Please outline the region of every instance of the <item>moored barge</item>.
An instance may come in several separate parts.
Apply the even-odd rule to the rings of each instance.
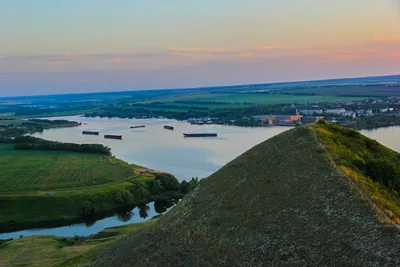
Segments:
[[[217,133],[184,133],[184,135],[183,133],[184,137],[216,137],[218,136]]]
[[[82,131],[82,134],[87,135],[99,135],[99,132],[97,131]]]
[[[103,136],[105,137],[103,138],[110,139],[120,139],[118,140],[122,139],[122,135],[111,135],[107,134]]]
[[[129,128],[133,129],[140,128],[145,128],[145,125],[138,125],[136,126],[132,126]]]
[[[170,130],[174,130],[174,127],[172,126],[166,125],[165,124],[164,129]]]

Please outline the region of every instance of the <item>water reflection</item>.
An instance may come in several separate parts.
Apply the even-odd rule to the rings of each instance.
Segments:
[[[42,235],[52,235],[65,237],[84,236],[95,234],[106,228],[147,221],[169,210],[174,205],[167,205],[163,212],[158,212],[161,210],[156,211],[155,206],[156,206],[155,201],[146,205],[140,206],[142,207],[120,209],[116,211],[114,215],[104,219],[96,220],[96,218],[90,217],[85,218],[85,222],[67,226],[48,228],[41,228],[18,231],[0,234],[0,239],[17,238],[21,236]],[[162,204],[157,202],[157,208]]]
[[[56,119],[64,119],[82,122],[83,126],[72,128],[63,128],[46,130],[42,133],[38,133],[33,136],[55,141],[79,143],[99,143],[110,147],[113,154],[127,162],[174,174],[180,181],[189,180],[193,177],[206,177],[218,170],[219,168],[254,146],[290,128],[288,127],[251,128],[217,125],[191,125],[186,122],[164,119],[129,119],[87,118],[75,116],[60,117]],[[193,133],[196,132],[218,132],[218,138],[183,138],[183,133]],[[123,135],[123,140],[116,140],[104,139],[103,134],[112,134]],[[83,130],[92,131],[101,131],[99,136],[81,135]],[[130,129],[130,125],[145,125],[145,128],[135,129]],[[164,129],[163,125],[170,125],[175,127],[174,131]]]
[[[363,134],[373,139],[375,139],[379,142],[388,147],[399,152],[400,152],[400,144],[399,140],[400,134],[400,127],[389,127],[385,128],[382,128],[370,130],[365,130],[359,131]]]
[[[158,200],[154,202],[155,211],[159,213],[164,213],[168,209],[173,206],[177,203],[177,200]]]
[[[148,210],[151,208],[147,205],[142,205],[140,206],[139,207],[139,214],[141,218],[147,218],[148,216]]]

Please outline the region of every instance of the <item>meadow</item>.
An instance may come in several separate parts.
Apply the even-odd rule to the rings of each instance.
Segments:
[[[205,102],[210,101],[221,102],[225,102],[233,104],[238,103],[242,104],[246,103],[250,103],[262,105],[289,104],[295,103],[300,104],[311,103],[330,102],[350,100],[355,99],[351,97],[344,97],[322,96],[308,96],[288,95],[278,94],[256,93],[236,93],[234,94],[208,94],[184,97],[178,97],[170,101],[175,101],[179,100],[184,101],[201,101]]]
[[[182,96],[173,96],[150,100],[138,103],[134,103],[126,108],[144,108],[147,110],[152,110],[176,112],[185,112],[191,109],[201,108],[213,110],[216,109],[220,109],[243,108],[255,105],[266,105],[289,104],[313,104],[325,102],[349,101],[363,98],[361,97],[331,96],[312,96],[294,95],[273,93],[220,93],[216,94],[208,93],[203,94],[194,94]]]
[[[89,256],[105,246],[110,245],[132,233],[152,225],[158,220],[156,219],[142,223],[132,224],[120,227],[106,229],[95,235],[87,238],[73,237],[75,238],[67,238],[51,236],[36,236],[24,237],[14,240],[0,242],[0,266],[53,266],[61,264],[61,266],[70,266],[80,263],[84,256]]]
[[[112,164],[108,156],[97,154],[78,153],[63,151],[20,150],[14,150],[12,145],[1,144],[0,147],[0,182],[2,186],[0,188],[0,193],[31,190],[42,190],[61,189],[93,185],[99,185],[116,181],[133,176],[133,171],[130,166],[121,164]]]
[[[400,95],[400,86],[388,86],[384,84],[378,85],[358,85],[338,86],[310,87],[290,89],[283,90],[283,92],[291,94],[314,94],[324,96],[352,96],[379,97],[396,96]]]

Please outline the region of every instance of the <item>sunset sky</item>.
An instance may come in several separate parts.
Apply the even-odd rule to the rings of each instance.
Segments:
[[[398,0],[213,0],[136,0],[71,0],[65,1],[43,0],[0,0],[0,96],[146,89],[192,87],[305,80],[345,77],[400,74],[400,4]]]

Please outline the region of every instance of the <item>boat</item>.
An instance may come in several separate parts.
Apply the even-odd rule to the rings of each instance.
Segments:
[[[183,133],[184,137],[216,137],[218,136],[217,133],[184,133],[184,135]]]
[[[97,131],[82,131],[82,134],[87,135],[99,135],[99,132]]]
[[[190,124],[193,125],[204,125],[204,122],[202,121],[191,121]]]
[[[138,125],[136,126],[132,126],[129,128],[133,129],[140,128],[145,128],[145,125]]]
[[[105,136],[104,134],[104,138],[109,139],[122,139],[122,135],[112,135],[106,134]]]
[[[174,130],[174,127],[172,126],[166,125],[165,124],[164,129],[170,130]]]

